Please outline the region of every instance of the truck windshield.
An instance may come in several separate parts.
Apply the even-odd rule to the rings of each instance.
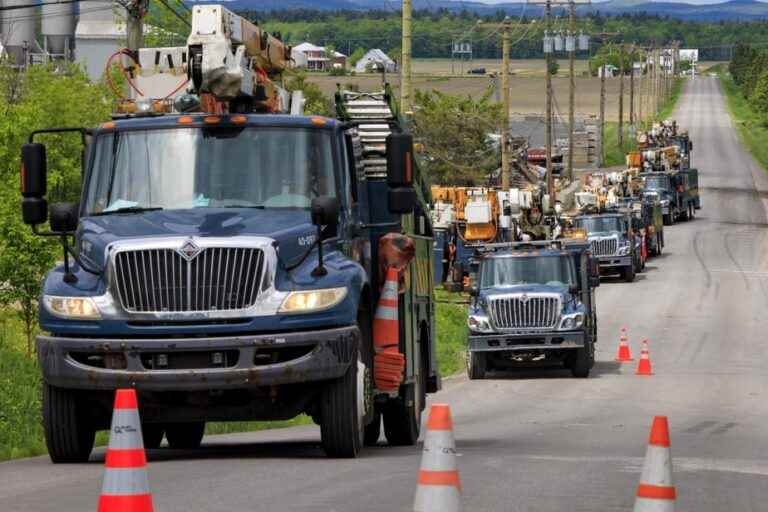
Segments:
[[[623,223],[619,217],[583,217],[574,219],[575,226],[585,229],[589,233],[610,232],[623,231]]]
[[[669,181],[667,176],[662,175],[658,176],[646,176],[644,179],[644,188],[652,190],[669,190]]]
[[[97,137],[94,158],[86,195],[86,213],[93,214],[125,209],[153,208],[170,209],[211,208],[309,208],[313,197],[321,195],[335,196],[336,189],[330,133],[323,130],[271,128],[187,128],[133,131],[105,134]]]
[[[527,284],[541,284],[553,286],[561,285],[566,286],[576,283],[574,263],[571,257],[565,255],[561,256],[513,257],[491,258],[483,261],[480,273],[480,288],[487,288]]]

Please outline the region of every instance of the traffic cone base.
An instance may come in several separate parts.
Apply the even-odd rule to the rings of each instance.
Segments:
[[[418,478],[413,511],[418,512],[459,512],[461,508],[460,500],[461,490],[461,485],[456,463],[455,443],[452,428],[453,426],[449,407],[444,404],[436,404],[431,407],[429,417],[426,425],[427,429],[424,442],[421,464]]]

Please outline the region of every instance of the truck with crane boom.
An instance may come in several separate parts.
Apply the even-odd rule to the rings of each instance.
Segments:
[[[36,341],[42,375],[43,417],[48,450],[53,463],[87,461],[96,431],[109,428],[112,394],[116,388],[132,387],[138,390],[146,447],[158,448],[164,436],[173,449],[200,446],[206,421],[281,420],[307,414],[320,426],[323,448],[330,457],[356,457],[364,445],[377,443],[382,428],[391,445],[413,445],[418,439],[426,393],[440,389],[435,346],[432,270],[433,230],[428,207],[429,191],[413,157],[413,142],[388,89],[378,93],[340,93],[337,98],[338,119],[300,115],[302,96],[287,93],[280,83],[291,53],[279,39],[219,5],[194,5],[191,32],[186,46],[119,52],[132,64],[135,90],[152,90],[154,76],[179,93],[122,100],[115,118],[96,128],[54,128],[33,132],[22,150],[22,214],[37,234],[61,239],[64,261],[45,276],[39,311],[41,334]],[[81,202],[47,204],[46,133],[78,134],[85,144]],[[385,279],[393,270],[398,277],[394,349],[401,366],[387,369],[388,381],[379,380],[374,316]]]

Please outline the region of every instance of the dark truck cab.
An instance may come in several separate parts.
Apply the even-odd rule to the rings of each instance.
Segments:
[[[43,377],[44,424],[49,452],[54,463],[88,460],[97,430],[109,428],[113,390],[132,386],[139,392],[146,447],[157,448],[165,435],[171,447],[190,448],[200,445],[206,421],[281,420],[308,413],[321,427],[323,449],[331,456],[354,457],[364,443],[375,443],[383,421],[389,444],[415,444],[426,393],[438,390],[440,383],[435,358],[432,283],[432,232],[425,187],[413,161],[412,139],[394,123],[386,144],[386,174],[375,179],[364,173],[356,125],[322,117],[271,115],[220,115],[192,114],[115,120],[81,134],[88,140],[81,203],[46,205],[46,147],[37,141],[47,132],[34,133],[22,150],[23,217],[39,234],[60,237],[68,254],[45,278],[39,312],[42,334],[36,344]],[[406,359],[405,377],[398,392],[382,393],[373,386],[372,322],[383,279],[378,240],[390,231],[410,237],[416,254],[404,272],[404,289],[399,300],[400,348]],[[51,231],[40,231],[48,221]]]
[[[687,168],[670,172],[663,171],[646,172],[639,174],[643,181],[643,197],[656,197],[661,203],[664,225],[670,225],[680,220],[692,220],[695,215],[695,210],[701,209],[701,201],[698,186],[698,170],[693,168]]]
[[[488,370],[509,368],[537,361],[563,362],[575,377],[587,378],[594,364],[595,344],[597,340],[597,321],[594,289],[599,286],[600,278],[597,260],[592,257],[589,244],[580,239],[551,241],[490,244],[477,258],[479,266],[468,313],[468,374],[470,379],[483,379]]]
[[[641,248],[641,241],[632,228],[631,218],[627,212],[617,209],[613,211],[590,214],[583,214],[573,218],[573,225],[586,231],[593,255],[599,259],[601,271],[606,274],[619,273],[625,281],[630,282],[634,281],[636,273],[642,269]]]

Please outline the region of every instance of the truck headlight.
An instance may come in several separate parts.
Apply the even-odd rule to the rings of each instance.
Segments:
[[[583,325],[584,319],[584,313],[576,313],[574,314],[565,315],[561,320],[559,330],[570,330],[579,328]]]
[[[58,317],[67,319],[96,320],[101,318],[100,312],[92,298],[86,297],[67,297],[51,296],[45,295],[43,301],[46,308],[51,314]]]
[[[290,292],[283,301],[279,309],[278,313],[304,313],[318,311],[331,308],[339,304],[347,296],[347,291],[346,287],[301,291]]]
[[[469,315],[467,322],[470,331],[483,333],[494,332],[490,324],[488,317],[479,315]]]

